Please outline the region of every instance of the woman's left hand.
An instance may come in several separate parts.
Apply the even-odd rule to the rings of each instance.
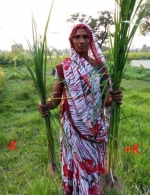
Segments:
[[[110,91],[111,96],[113,100],[117,102],[117,104],[121,105],[122,104],[122,100],[123,96],[122,91],[120,89],[115,91],[113,90],[114,91]]]

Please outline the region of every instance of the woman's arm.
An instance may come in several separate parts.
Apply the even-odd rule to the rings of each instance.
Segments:
[[[52,106],[50,106],[50,109],[54,109],[60,104],[62,96],[63,88],[63,83],[58,80],[56,81],[55,81],[53,89],[52,97],[46,102],[52,104]]]
[[[53,89],[52,97],[51,100],[47,100],[46,105],[41,104],[41,102],[39,102],[37,107],[39,111],[41,114],[41,116],[46,116],[49,112],[50,110],[54,109],[60,104],[62,96],[63,88],[63,83],[58,80],[56,81],[55,81]]]

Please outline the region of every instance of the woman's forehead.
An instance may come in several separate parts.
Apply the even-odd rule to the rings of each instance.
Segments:
[[[84,27],[80,27],[82,28],[77,28],[76,31],[74,35],[79,34],[87,34],[87,33]]]

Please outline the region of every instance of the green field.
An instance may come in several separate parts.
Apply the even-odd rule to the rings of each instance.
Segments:
[[[29,78],[26,75],[20,76],[15,72],[13,66],[1,66],[6,75],[6,80],[0,93],[0,194],[3,195],[57,195],[61,194],[61,171],[56,175],[50,175],[47,171],[47,166],[48,162],[47,155],[46,132],[44,120],[37,110],[37,103],[39,100],[37,93]],[[121,86],[124,95],[123,104],[121,107],[121,117],[119,138],[120,138],[119,148],[118,165],[116,171],[117,175],[122,178],[125,188],[125,195],[150,195],[150,111],[149,107],[150,103],[150,86],[149,79],[146,81],[132,79],[131,73],[129,79],[124,79]],[[60,127],[53,124],[54,136],[56,145],[57,161],[60,169],[59,154],[59,137]],[[133,154],[132,151],[126,153],[124,149],[127,146],[132,147],[133,144],[140,144],[139,148],[140,154]],[[54,78],[51,74],[51,66],[48,73],[47,71],[48,81],[48,86],[47,86],[50,95]],[[9,140],[18,140],[16,146],[18,150],[10,150],[4,147],[9,145]],[[59,118],[59,113],[55,109],[52,113],[55,118]]]

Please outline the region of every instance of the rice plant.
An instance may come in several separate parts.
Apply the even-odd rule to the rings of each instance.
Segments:
[[[150,1],[148,1],[142,7],[141,5],[145,2],[142,0],[115,0],[115,13],[114,17],[115,23],[115,29],[114,38],[111,37],[111,35],[109,36],[110,40],[110,45],[111,49],[110,50],[113,61],[110,68],[110,75],[112,83],[112,88],[115,90],[119,90],[121,82],[123,77],[125,65],[126,63],[129,50],[132,41],[140,22],[150,8]],[[120,117],[120,106],[114,101],[112,101],[111,110],[110,127],[109,131],[108,150],[107,155],[108,153],[107,162],[108,162],[107,167],[107,173],[101,177],[101,185],[105,185],[107,192],[108,190],[110,195],[115,190],[120,194],[124,193],[123,192],[123,186],[121,181],[119,177],[115,176],[115,169],[117,165],[118,149],[118,141],[119,143],[118,137]]]
[[[27,63],[25,64],[29,73],[30,76],[37,90],[42,104],[46,104],[47,93],[46,88],[46,72],[48,59],[47,58],[47,53],[48,49],[47,42],[47,31],[49,23],[53,5],[53,0],[52,3],[48,17],[45,28],[44,35],[43,37],[38,37],[37,30],[37,26],[34,17],[32,17],[32,32],[33,40],[33,44],[32,46],[28,39],[25,40],[27,41],[32,57],[32,63]],[[44,117],[46,125],[47,131],[48,152],[49,162],[50,163],[48,167],[50,171],[56,171],[57,169],[56,160],[56,156],[55,152],[53,135],[51,127],[50,118],[50,113],[45,117]]]

